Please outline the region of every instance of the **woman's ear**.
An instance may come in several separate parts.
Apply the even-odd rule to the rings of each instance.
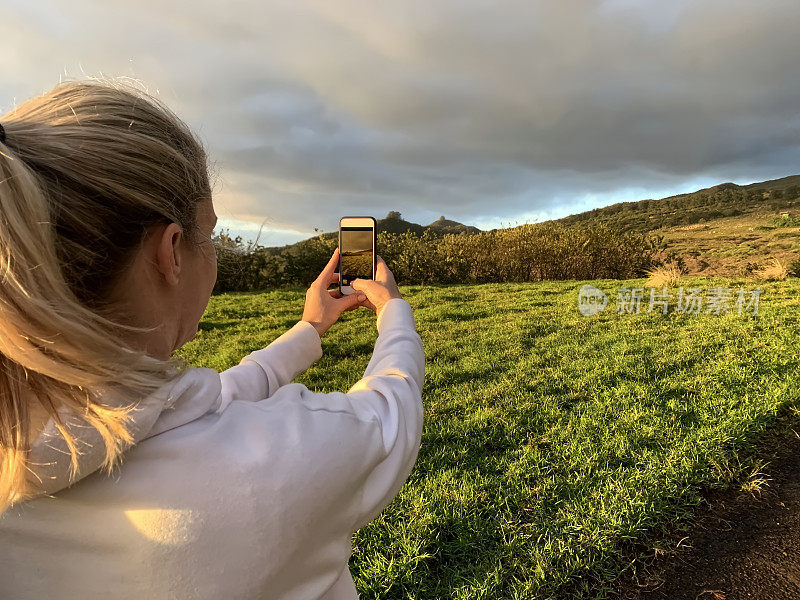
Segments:
[[[156,236],[158,243],[156,251],[156,255],[157,267],[164,277],[166,282],[171,285],[177,285],[179,281],[180,270],[183,263],[181,249],[182,230],[178,224],[173,222],[167,225],[163,230],[161,234]]]

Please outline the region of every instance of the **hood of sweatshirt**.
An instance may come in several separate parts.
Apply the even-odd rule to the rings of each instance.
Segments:
[[[128,426],[134,440],[125,450],[144,440],[199,418],[218,409],[221,402],[221,383],[219,372],[213,369],[192,367],[141,401],[132,413]],[[41,482],[42,491],[34,497],[54,494],[100,469],[105,458],[106,450],[104,441],[97,430],[72,412],[61,408],[59,412],[66,428],[75,438],[78,451],[78,471],[74,478],[69,477],[71,457],[67,444],[51,417],[42,432],[32,445],[29,457],[29,468]],[[112,398],[102,398],[109,405],[118,406],[122,403]],[[125,462],[122,455],[120,462]]]

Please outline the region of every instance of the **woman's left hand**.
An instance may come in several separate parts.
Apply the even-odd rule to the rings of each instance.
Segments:
[[[326,266],[307,291],[303,315],[301,320],[306,321],[314,326],[320,337],[337,321],[342,312],[358,308],[361,302],[366,301],[366,296],[361,292],[346,295],[342,295],[338,289],[328,290],[328,286],[339,281],[340,274],[335,271],[338,264],[339,254],[339,249],[337,248]]]

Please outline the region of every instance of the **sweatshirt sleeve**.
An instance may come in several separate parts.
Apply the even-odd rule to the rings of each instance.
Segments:
[[[301,453],[303,458],[295,468],[296,474],[306,470],[314,473],[305,480],[319,490],[315,495],[318,506],[307,514],[319,510],[327,515],[321,522],[336,522],[350,534],[376,517],[401,489],[417,458],[423,424],[422,392],[424,376],[424,352],[421,338],[417,332],[411,307],[404,299],[394,298],[385,304],[377,318],[378,334],[373,353],[362,378],[346,392],[315,393],[299,383],[289,384],[276,394],[277,401],[269,405],[275,407],[288,402],[301,412],[286,413],[284,427],[287,432],[281,440],[287,445],[286,454]],[[344,522],[339,522],[343,509],[347,516]],[[302,492],[303,502],[307,501],[306,492]]]
[[[375,518],[391,501],[400,490],[408,477],[416,461],[421,441],[423,422],[422,390],[424,383],[425,361],[422,340],[417,332],[412,310],[408,302],[402,299],[392,299],[384,307],[377,319],[378,336],[373,354],[362,379],[352,386],[347,394],[354,406],[373,415],[374,421],[379,430],[382,446],[378,451],[378,462],[367,476],[362,491],[358,519],[352,526],[354,532]]]
[[[313,325],[301,320],[266,347],[255,351],[244,357],[239,364],[220,373],[221,387],[221,401],[216,413],[222,413],[233,400],[259,401],[268,398],[280,387],[288,383],[320,358],[323,354],[319,335]]]

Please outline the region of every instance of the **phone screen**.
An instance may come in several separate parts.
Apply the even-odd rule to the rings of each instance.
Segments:
[[[356,278],[373,279],[374,250],[373,243],[374,236],[372,227],[343,227],[341,231],[340,250],[340,265],[341,285],[348,286]]]

